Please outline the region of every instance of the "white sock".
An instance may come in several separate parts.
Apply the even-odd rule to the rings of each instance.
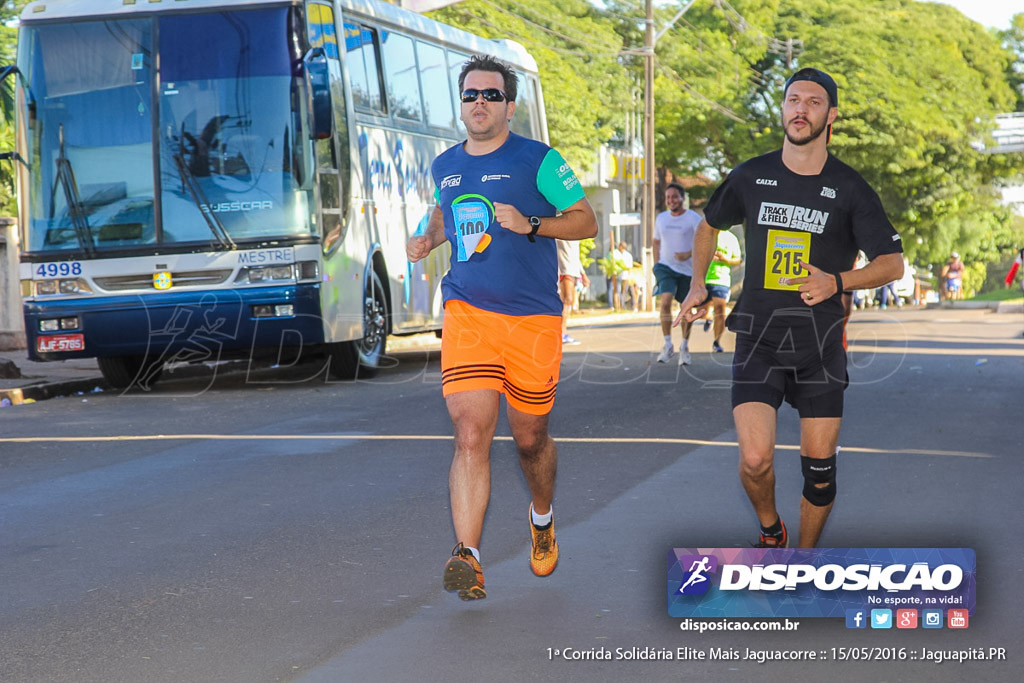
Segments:
[[[688,339],[683,338],[681,345],[681,350],[686,351],[688,351]]]
[[[531,505],[531,520],[534,525],[538,527],[542,527],[545,526],[551,522],[553,515],[553,506],[548,513],[541,515],[535,512]]]
[[[674,345],[672,343],[672,339],[671,335],[665,335],[664,338],[666,348],[670,348]]]
[[[465,549],[470,551],[473,555],[477,561],[479,564],[480,562],[480,554],[478,549],[474,547],[465,547]]]

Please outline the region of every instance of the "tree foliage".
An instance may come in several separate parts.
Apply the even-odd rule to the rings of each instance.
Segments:
[[[631,84],[627,71],[618,58],[623,46],[623,40],[614,27],[594,6],[584,0],[468,0],[429,13],[430,17],[485,37],[510,39],[521,43],[538,62],[545,101],[551,142],[577,170],[589,168],[595,160],[597,148],[612,137],[629,103]]]
[[[1013,15],[1009,29],[997,33],[998,37],[1003,41],[1003,45],[1015,58],[1010,64],[1006,74],[1007,80],[1017,96],[1017,102],[1014,110],[1020,112],[1024,111],[1024,12]]]
[[[869,0],[711,0],[696,3],[683,19],[658,45],[657,118],[657,163],[683,173],[725,173],[745,158],[777,148],[783,140],[778,108],[784,79],[800,66],[816,66],[834,75],[839,87],[839,113],[830,150],[859,170],[880,195],[913,260],[940,263],[953,248],[968,254],[991,254],[1011,240],[1008,211],[999,201],[998,184],[1019,176],[1024,164],[1020,156],[981,154],[977,148],[989,140],[995,113],[1012,111],[1018,99],[1008,78],[1015,60],[998,38],[947,5],[903,0],[880,3]]]
[[[28,0],[17,0],[0,5],[0,68],[15,63],[16,53],[17,31],[6,24],[18,15]],[[14,76],[10,76],[0,84],[0,152],[14,151]],[[0,161],[0,216],[16,216],[17,208],[14,185],[14,161]]]

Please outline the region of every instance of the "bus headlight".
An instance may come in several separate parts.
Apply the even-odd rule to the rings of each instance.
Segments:
[[[38,280],[34,281],[34,295],[41,296],[63,294],[91,294],[93,291],[86,280],[82,278],[70,278],[72,279],[48,280]]]
[[[252,306],[252,313],[254,318],[294,317],[294,304],[278,304],[274,305],[268,304],[257,304]]]
[[[62,294],[77,294],[92,293],[91,288],[85,280],[80,278],[74,279],[63,279],[59,281],[59,289]]]
[[[293,265],[283,265],[279,266],[257,267],[244,269],[240,272],[236,282],[242,283],[247,282],[251,283],[274,282],[291,281],[295,280],[295,271]]]
[[[35,291],[36,295],[52,295],[58,292],[58,280],[40,280],[35,282]]]

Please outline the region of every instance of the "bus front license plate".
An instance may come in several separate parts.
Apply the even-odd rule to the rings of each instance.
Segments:
[[[81,351],[85,349],[84,334],[64,334],[62,335],[41,336],[37,338],[37,352],[43,353],[60,352]]]

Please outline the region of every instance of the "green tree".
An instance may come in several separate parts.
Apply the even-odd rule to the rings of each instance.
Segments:
[[[975,258],[992,253],[1013,238],[1008,229],[1009,210],[999,202],[999,184],[1021,176],[1021,158],[979,153],[978,147],[988,141],[996,113],[1011,111],[1017,98],[1006,76],[1015,58],[995,37],[948,5],[902,0],[879,3],[872,0],[719,0],[697,4],[657,46],[662,68],[657,85],[658,162],[681,173],[725,173],[745,158],[777,148],[783,139],[778,110],[785,78],[800,66],[816,66],[832,74],[839,85],[839,113],[830,150],[859,170],[880,195],[912,261],[941,262],[953,248]]]
[[[1004,46],[1015,58],[1010,64],[1006,74],[1007,80],[1017,95],[1015,110],[1019,112],[1024,111],[1024,13],[1019,13],[1012,16],[1010,28],[997,34],[1002,41]]]
[[[0,6],[0,67],[5,67],[15,62],[16,54],[17,30],[6,25],[18,15],[28,0],[18,0]],[[14,75],[0,83],[0,152],[14,151]],[[0,161],[0,215],[7,216],[16,215],[17,209],[14,184],[14,161]]]
[[[596,243],[593,237],[588,239],[580,240],[579,244],[581,264],[584,269],[588,268],[595,260],[589,256],[590,252],[596,247]]]
[[[613,26],[595,7],[583,0],[467,0],[429,13],[430,17],[488,38],[506,38],[521,43],[538,62],[545,103],[551,142],[577,170],[587,169],[595,162],[598,147],[612,136],[629,102],[623,94],[630,91],[628,73],[618,58],[623,46],[622,39]]]

